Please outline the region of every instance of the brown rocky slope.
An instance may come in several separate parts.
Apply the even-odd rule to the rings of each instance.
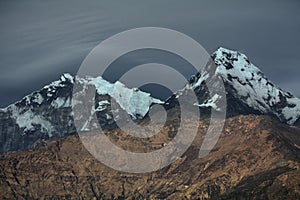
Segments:
[[[208,122],[204,120],[200,124],[199,133],[193,144],[184,155],[168,167],[152,173],[144,174],[131,174],[115,171],[96,160],[87,152],[77,136],[71,136],[50,142],[44,146],[35,150],[14,152],[3,154],[0,163],[0,199],[300,199],[300,128],[285,125],[267,116],[250,116],[240,116],[227,119],[224,130],[217,144],[209,155],[201,159],[197,158],[199,149],[204,136]],[[136,151],[144,151],[145,148],[137,148],[138,145],[152,149],[159,148],[159,142],[167,142],[172,136],[173,127],[170,123],[167,128],[158,136],[149,141],[130,141],[135,145],[129,144],[127,140],[120,140],[121,137],[127,137],[120,131],[113,131],[109,133],[111,140],[123,147]]]

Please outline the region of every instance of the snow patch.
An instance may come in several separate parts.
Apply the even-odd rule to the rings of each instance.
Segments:
[[[55,130],[54,129],[50,122],[42,118],[41,116],[37,115],[36,115],[30,110],[23,111],[16,106],[14,105],[13,105],[8,108],[8,109],[11,113],[12,118],[14,119],[19,127],[20,128],[24,128],[24,134],[29,131],[34,131],[35,129],[34,125],[39,125],[41,126],[41,130],[48,133],[49,137],[53,137],[51,133]]]
[[[40,104],[44,101],[44,99],[40,93],[37,93],[34,97],[33,102]]]
[[[218,111],[220,111],[220,108],[218,108],[217,103],[220,98],[221,100],[221,96],[217,94],[215,94],[215,95],[204,103],[203,104],[199,104],[195,103],[194,105],[201,107],[210,107]]]
[[[74,83],[74,79],[72,75],[68,73],[64,73],[61,77],[61,79],[60,77],[61,81],[65,82],[66,81],[71,81],[69,82]]]
[[[66,98],[59,97],[57,98],[51,102],[51,106],[54,108],[58,108],[71,107],[71,99],[70,97]]]
[[[111,103],[107,100],[103,100],[103,101],[98,102],[98,107],[97,105],[96,111],[102,111],[106,109],[106,105],[109,105]]]

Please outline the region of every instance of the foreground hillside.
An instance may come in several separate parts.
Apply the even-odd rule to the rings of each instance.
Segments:
[[[119,172],[107,167],[96,160],[86,151],[77,136],[69,136],[58,140],[54,140],[35,150],[5,153],[0,160],[0,199],[112,199],[300,199],[300,129],[295,127],[285,125],[269,117],[263,116],[253,116],[239,116],[227,119],[224,130],[216,146],[208,156],[202,159],[197,158],[199,149],[208,125],[206,121],[201,122],[198,136],[193,144],[186,153],[173,164],[159,171],[147,174],[129,174]],[[161,142],[166,142],[173,136],[174,128],[171,123],[156,137],[147,141],[137,140],[129,141],[126,135],[118,130],[108,133],[112,141],[126,149],[133,151],[146,151],[161,148]]]

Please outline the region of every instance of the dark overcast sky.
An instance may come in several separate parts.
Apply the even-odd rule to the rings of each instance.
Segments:
[[[197,0],[193,1],[184,0],[154,0],[98,1],[57,0],[41,1],[25,0],[12,0],[8,1],[0,0],[0,92],[1,96],[0,107],[3,107],[19,99],[29,93],[56,79],[64,72],[75,74],[82,61],[92,48],[103,40],[119,32],[132,28],[150,26],[156,26],[170,28],[185,33],[196,40],[205,47],[207,51],[211,53],[220,46],[243,52],[276,84],[300,97],[300,87],[298,87],[300,74],[299,58],[300,46],[300,1],[296,0],[232,1]]]

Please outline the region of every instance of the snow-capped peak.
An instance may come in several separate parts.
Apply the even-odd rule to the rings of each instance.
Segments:
[[[72,89],[75,83],[75,79],[79,81],[83,89],[77,92],[84,96],[86,93],[86,86],[91,85],[95,86],[97,95],[100,96],[109,96],[117,102],[121,108],[134,118],[140,117],[144,117],[153,103],[162,104],[165,102],[151,97],[149,93],[142,92],[136,88],[130,89],[120,82],[112,83],[109,82],[100,77],[93,78],[91,77],[74,77],[66,72],[57,80],[45,86],[40,90],[32,93],[26,96],[21,100],[1,110],[7,119],[12,119],[20,131],[20,135],[27,135],[25,134],[38,131],[50,137],[54,135],[64,135],[64,132],[68,132],[73,123],[72,119]],[[99,112],[107,109],[111,104],[105,99],[104,101],[99,101],[94,111]],[[112,119],[112,116],[106,115],[106,119]],[[73,102],[76,104],[82,102]]]
[[[292,95],[291,93],[284,91],[267,79],[267,77],[252,63],[249,60],[245,55],[239,52],[230,50],[224,48],[220,48],[212,54],[212,58],[213,58],[217,68],[215,73],[221,76],[226,84],[232,88],[227,87],[235,97],[252,108],[264,114],[271,114],[277,116],[280,120],[289,124],[294,124],[299,119],[300,113],[300,100]]]

